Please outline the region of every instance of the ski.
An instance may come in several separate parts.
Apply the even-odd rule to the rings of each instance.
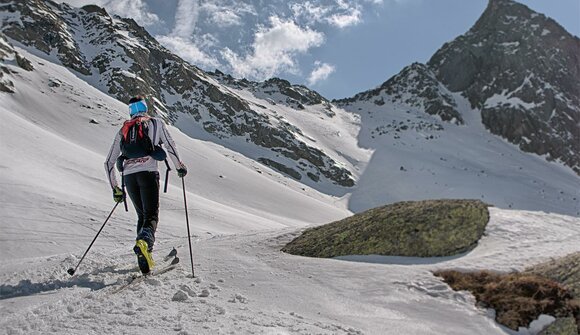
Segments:
[[[177,251],[174,247],[169,254],[163,258],[163,262],[170,263],[158,269],[154,269],[154,270],[146,274],[135,274],[125,283],[110,292],[110,294],[115,294],[128,288],[136,285],[146,279],[152,277],[163,274],[172,270],[176,268],[180,260],[177,255]]]

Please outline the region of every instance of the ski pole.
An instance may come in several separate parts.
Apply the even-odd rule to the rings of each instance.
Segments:
[[[186,219],[187,230],[188,234],[189,248],[191,261],[192,273],[192,277],[195,278],[194,271],[194,265],[192,248],[191,239],[190,228],[189,226],[188,213],[185,188],[184,177],[182,177],[182,185],[184,198],[184,202]]]
[[[79,262],[75,268],[70,268],[67,270],[68,274],[72,276],[76,271],[84,259],[86,255],[91,248],[94,243],[101,232],[110,218],[120,202],[117,202],[106,219],[98,232],[87,249]]]

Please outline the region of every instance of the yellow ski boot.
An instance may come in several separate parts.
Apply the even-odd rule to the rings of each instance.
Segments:
[[[137,256],[138,264],[140,269],[143,274],[147,274],[151,271],[155,264],[154,259],[153,261],[152,255],[148,250],[148,245],[146,241],[140,239],[136,241],[134,251]]]

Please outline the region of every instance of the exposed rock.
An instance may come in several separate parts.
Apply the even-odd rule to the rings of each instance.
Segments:
[[[545,329],[541,331],[538,335],[579,335],[578,330],[575,319],[572,317],[565,318],[558,318],[551,324]]]
[[[546,277],[561,283],[570,288],[576,298],[580,299],[580,252],[577,252],[558,259],[548,261],[534,266],[526,270],[526,272]]]
[[[282,250],[291,254],[318,257],[333,257],[345,255],[363,255],[374,254],[378,255],[428,257],[455,255],[469,250],[476,246],[484,231],[489,219],[488,205],[478,200],[429,200],[431,201],[403,202],[372,209],[333,223],[308,229],[301,235],[286,245]]]
[[[15,56],[17,64],[23,69],[27,71],[33,71],[34,69],[31,62],[17,53],[16,52]]]
[[[183,302],[188,300],[189,298],[188,294],[185,292],[181,290],[178,290],[174,295],[172,298],[172,301]]]
[[[267,158],[259,158],[258,161],[263,164],[273,168],[279,171],[288,175],[297,180],[301,180],[302,176],[300,173],[295,170],[277,162]]]

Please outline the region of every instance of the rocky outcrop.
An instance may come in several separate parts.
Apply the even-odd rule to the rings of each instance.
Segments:
[[[286,245],[282,251],[297,255],[316,257],[332,257],[348,255],[371,255],[429,257],[454,255],[473,249],[482,236],[489,219],[488,205],[476,200],[430,200],[432,201],[403,202],[372,209],[342,220],[325,225],[308,229],[301,235]]]
[[[580,299],[580,252],[577,252],[558,259],[551,260],[547,262],[536,265],[528,269],[526,272],[542,276],[554,280],[567,286],[573,293],[575,297]]]
[[[44,53],[50,58],[55,55],[62,64],[77,72],[79,76],[103,91],[122,101],[128,101],[131,96],[144,95],[157,114],[168,122],[173,122],[178,127],[193,128],[178,122],[195,122],[200,124],[202,129],[214,136],[217,142],[227,146],[231,144],[227,139],[232,138],[250,142],[273,153],[269,159],[277,164],[284,165],[300,174],[300,179],[309,173],[326,179],[334,184],[347,187],[355,185],[351,172],[319,149],[297,137],[296,131],[238,95],[226,85],[216,80],[217,74],[211,75],[186,62],[160,45],[148,32],[133,20],[110,16],[105,10],[93,5],[78,8],[43,0],[3,1],[3,10],[6,14],[2,22],[2,32],[12,39]],[[315,92],[279,79],[273,79],[264,83],[248,83],[248,87],[258,96],[272,90],[276,90],[275,99],[297,109],[305,105],[329,103]],[[231,79],[229,83],[242,86],[245,82]],[[247,153],[251,158],[256,149],[248,149]],[[186,114],[192,117],[180,118]]]

